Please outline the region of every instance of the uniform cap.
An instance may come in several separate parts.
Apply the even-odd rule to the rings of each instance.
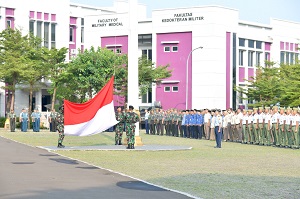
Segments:
[[[259,109],[257,108],[253,108],[253,111],[257,111]]]
[[[289,107],[285,110],[290,110],[291,112],[292,108],[290,107]]]
[[[264,108],[263,107],[259,107],[259,110],[263,110]]]
[[[248,112],[252,113],[254,111],[251,109],[249,109]]]
[[[247,112],[247,110],[245,109],[243,109],[243,112]]]
[[[265,107],[265,110],[270,110],[270,107]]]
[[[283,107],[280,107],[280,110],[285,110],[283,111],[287,110]]]
[[[298,108],[296,107],[293,108],[294,111],[298,111]]]

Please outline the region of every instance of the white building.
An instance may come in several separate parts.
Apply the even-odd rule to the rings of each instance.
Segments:
[[[241,105],[246,106],[247,104],[234,89],[235,85],[243,86],[248,82],[244,81],[255,74],[255,65],[264,65],[264,59],[276,62],[294,63],[299,54],[298,47],[300,31],[300,23],[292,22],[276,19],[271,19],[271,24],[261,24],[239,20],[239,14],[238,10],[216,6],[203,6],[184,8],[173,8],[152,11],[152,19],[146,18],[146,5],[139,5],[138,16],[139,51],[140,55],[145,54],[158,65],[170,64],[172,71],[172,77],[163,81],[160,85],[153,85],[152,91],[141,97],[140,106],[159,104],[164,108],[170,108],[175,107],[180,109],[201,108],[226,108],[231,107],[235,108]],[[130,46],[128,39],[129,30],[128,5],[126,1],[116,1],[113,7],[98,8],[72,3],[68,0],[55,0],[51,1],[41,0],[0,0],[0,30],[4,30],[9,22],[11,27],[21,28],[24,33],[31,31],[36,35],[44,39],[43,45],[58,48],[69,47],[69,58],[78,54],[77,49],[88,49],[92,46],[100,46],[108,48],[117,53],[127,53]],[[45,104],[50,104],[50,96],[47,91],[47,86],[35,93],[34,107],[43,108]],[[16,97],[16,110],[17,114],[22,107],[28,107],[28,91],[18,89]],[[6,94],[3,89],[0,94],[0,112],[3,117],[5,112]]]

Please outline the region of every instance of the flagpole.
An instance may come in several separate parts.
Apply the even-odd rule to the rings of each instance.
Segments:
[[[138,76],[138,30],[137,32],[138,26],[138,17],[137,13],[138,7],[138,1],[136,0],[130,0],[128,1],[129,7],[129,25],[128,46],[129,46],[128,51],[128,102],[127,106],[132,105],[135,109],[139,110],[139,101],[138,96],[139,98]],[[139,136],[139,124],[137,123],[135,131],[136,141],[136,145],[140,145],[139,140],[138,142]]]

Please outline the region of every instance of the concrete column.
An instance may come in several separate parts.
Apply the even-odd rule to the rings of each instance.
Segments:
[[[136,109],[138,109],[139,101],[138,73],[138,17],[137,12],[138,8],[138,4],[137,0],[129,0],[129,22],[128,49],[128,105],[132,105]],[[135,135],[139,137],[139,125],[137,124],[136,126]]]

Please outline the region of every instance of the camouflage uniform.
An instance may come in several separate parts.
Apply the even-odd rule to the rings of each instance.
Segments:
[[[58,143],[58,147],[63,149],[64,145],[62,145],[62,143],[64,139],[65,135],[64,134],[64,106],[61,106],[60,108],[60,112],[58,113],[57,114],[55,119],[57,124],[56,128],[59,134]]]
[[[15,132],[16,122],[16,114],[14,112],[10,112],[9,114],[8,112],[8,116],[10,120],[10,128],[11,132]]]
[[[117,112],[116,115],[116,120],[120,122],[116,125],[115,130],[115,145],[122,145],[121,140],[122,142],[122,136],[124,128],[124,124],[125,118],[123,112]]]
[[[130,111],[125,114],[125,118],[124,118],[126,125],[125,129],[127,138],[128,148],[129,149],[134,149],[135,139],[135,130],[136,126],[135,123],[139,121],[139,116],[135,113],[131,111]]]

